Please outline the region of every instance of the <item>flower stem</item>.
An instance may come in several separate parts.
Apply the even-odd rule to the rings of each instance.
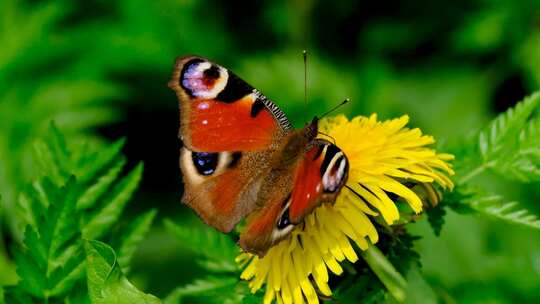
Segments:
[[[399,303],[404,303],[406,296],[406,291],[407,282],[388,260],[380,250],[374,245],[371,243],[367,250],[362,252],[362,256],[372,270],[377,276],[390,293]]]

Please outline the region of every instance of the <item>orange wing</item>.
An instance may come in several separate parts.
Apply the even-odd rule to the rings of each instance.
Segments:
[[[284,113],[271,101],[251,86],[226,69],[205,59],[198,57],[185,57],[177,60],[169,86],[176,92],[180,102],[181,123],[180,136],[184,143],[190,150],[211,152],[230,151],[259,151],[267,149],[273,143],[283,135],[289,132],[292,128]]]

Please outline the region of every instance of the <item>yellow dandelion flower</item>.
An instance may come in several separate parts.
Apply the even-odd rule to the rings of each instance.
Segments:
[[[397,206],[387,194],[391,193],[407,202],[414,212],[418,213],[423,209],[422,201],[418,194],[402,183],[411,181],[430,185],[435,183],[446,189],[450,189],[454,186],[448,176],[454,173],[447,161],[453,160],[453,156],[448,154],[438,154],[427,146],[434,143],[434,138],[423,134],[419,129],[406,128],[409,118],[405,116],[387,121],[378,121],[374,114],[369,117],[357,117],[349,121],[345,116],[322,119],[319,124],[319,131],[333,138],[348,158],[350,166],[348,181],[333,205],[325,204],[317,208],[313,213],[306,217],[304,225],[298,225],[288,237],[270,249],[263,258],[247,253],[243,253],[237,257],[237,261],[244,269],[240,278],[248,280],[251,291],[255,292],[266,284],[264,303],[270,303],[275,300],[279,303],[319,303],[317,292],[330,297],[332,292],[328,284],[330,273],[338,275],[344,273],[340,263],[345,260],[355,263],[358,258],[351,241],[364,251],[370,243],[377,243],[378,234],[369,217],[381,216],[388,225],[396,222],[400,216]]]

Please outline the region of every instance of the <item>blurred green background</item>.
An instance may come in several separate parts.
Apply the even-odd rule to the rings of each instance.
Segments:
[[[18,191],[36,174],[30,160],[32,143],[44,133],[50,121],[54,119],[61,130],[75,140],[89,138],[105,142],[125,136],[128,141],[124,150],[132,167],[141,159],[145,164],[144,180],[128,213],[133,216],[151,208],[158,208],[160,218],[169,217],[184,225],[198,225],[199,221],[190,210],[180,205],[181,179],[178,167],[178,109],[176,97],[166,86],[176,56],[188,54],[202,55],[231,69],[281,106],[297,127],[348,97],[353,101],[339,110],[351,116],[377,112],[382,119],[408,114],[412,124],[437,137],[439,147],[447,151],[457,147],[465,136],[540,87],[540,0],[513,0],[306,1],[200,1],[192,0],[126,1],[26,1],[0,0],[0,184],[3,240],[0,244],[0,284],[13,283],[14,276],[6,249],[21,238],[14,207]],[[435,237],[425,221],[413,225],[410,231],[423,237],[417,244],[427,280],[443,303],[540,303],[540,236],[537,231],[480,218],[449,213],[440,237]],[[192,264],[193,255],[164,230],[159,218],[135,258],[130,280],[146,291],[161,296],[201,275],[202,270]],[[540,184],[521,185],[493,179],[488,175],[481,181],[510,198],[519,200],[531,211],[540,215]],[[304,103],[303,49],[308,50],[308,111]]]

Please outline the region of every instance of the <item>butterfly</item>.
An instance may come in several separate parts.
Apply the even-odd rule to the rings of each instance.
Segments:
[[[179,137],[183,143],[179,160],[184,182],[183,202],[194,210],[204,222],[224,233],[230,232],[239,222],[245,219],[245,224],[238,242],[242,250],[262,256],[274,245],[289,235],[295,226],[303,224],[303,219],[322,203],[333,203],[347,179],[349,167],[348,159],[339,147],[325,139],[318,138],[318,117],[300,129],[295,130],[282,110],[272,101],[230,71],[202,57],[187,56],[177,59],[169,85],[175,92],[179,100],[180,116]]]

